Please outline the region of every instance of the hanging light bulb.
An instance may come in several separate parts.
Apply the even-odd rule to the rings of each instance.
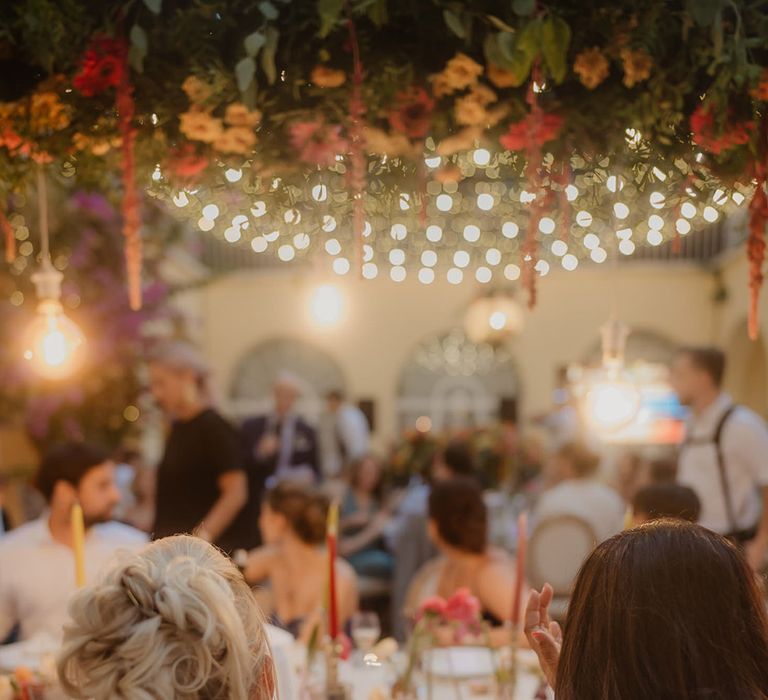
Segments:
[[[53,267],[50,257],[47,218],[46,188],[42,165],[38,171],[38,187],[42,262],[39,270],[31,276],[39,299],[35,317],[27,328],[23,336],[23,355],[37,374],[48,379],[61,379],[71,374],[82,361],[84,338],[78,326],[66,316],[60,302],[61,292],[62,273]]]

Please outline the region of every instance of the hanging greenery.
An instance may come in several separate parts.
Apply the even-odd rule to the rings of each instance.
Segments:
[[[637,245],[658,245],[708,223],[757,192],[750,211],[752,331],[756,331],[756,298],[761,285],[765,222],[765,114],[768,98],[768,4],[763,0],[665,0],[600,2],[468,0],[291,0],[155,0],[103,3],[92,0],[23,0],[0,8],[0,67],[11,79],[0,94],[0,187],[24,189],[35,161],[50,161],[62,176],[111,190],[120,171],[127,196],[123,207],[130,276],[138,290],[137,198],[130,193],[133,180],[205,230],[262,254],[274,250],[285,262],[325,247],[339,275],[356,268],[372,278],[383,263],[397,281],[416,265],[420,281],[430,283],[439,267],[456,283],[471,271],[479,282],[522,276],[534,300],[535,280],[555,262],[572,271],[584,256],[601,263],[615,249],[629,256]]]

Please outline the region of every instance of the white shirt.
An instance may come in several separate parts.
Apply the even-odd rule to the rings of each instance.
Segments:
[[[39,519],[25,524],[5,535],[0,542],[0,639],[5,638],[15,625],[20,623],[20,641],[45,633],[56,639],[61,639],[63,625],[67,619],[67,608],[70,597],[76,590],[74,557],[72,549],[54,540],[48,526],[48,514]],[[85,546],[86,581],[93,581],[101,570],[120,549],[136,550],[147,542],[147,535],[133,528],[114,521],[90,527],[86,535]]]
[[[321,419],[320,426],[320,444],[323,474],[327,477],[334,477],[339,475],[344,465],[344,460],[353,461],[364,457],[370,450],[370,430],[366,416],[359,408],[351,404],[344,403],[339,408],[336,414],[325,413]],[[343,445],[344,455],[342,455],[341,445]]]
[[[726,421],[721,437],[721,446],[737,530],[748,529],[757,525],[761,512],[760,487],[768,486],[768,429],[765,423],[757,414],[743,406],[738,406]],[[722,393],[701,415],[692,417],[687,427],[686,443],[681,449],[678,468],[678,482],[693,488],[701,502],[700,524],[719,533],[727,533],[733,530],[729,522],[721,482],[714,439],[717,426],[725,412],[733,403],[729,395]]]
[[[616,491],[594,479],[587,478],[583,479],[568,479],[541,494],[536,506],[535,515],[537,521],[555,515],[570,515],[580,518],[590,525],[599,543],[622,531],[626,509],[624,502]]]

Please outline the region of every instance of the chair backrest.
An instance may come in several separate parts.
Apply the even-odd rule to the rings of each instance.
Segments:
[[[569,596],[577,574],[582,564],[597,544],[597,539],[592,528],[584,519],[571,515],[553,515],[537,523],[530,539],[528,550],[527,565],[528,583],[539,590],[546,582],[553,586],[555,596]]]

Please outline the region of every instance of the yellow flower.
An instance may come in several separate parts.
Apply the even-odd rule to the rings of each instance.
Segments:
[[[69,108],[60,102],[59,98],[54,92],[41,92],[32,95],[30,101],[30,128],[36,132],[54,131],[66,128],[71,121]]]
[[[459,53],[449,60],[442,72],[430,77],[433,84],[433,94],[438,97],[446,95],[458,90],[465,89],[476,84],[479,77],[483,72],[483,67],[465,54]]]
[[[83,150],[88,147],[89,143],[89,138],[85,135],[80,132],[76,132],[72,138],[72,143],[76,150]]]
[[[240,126],[225,129],[213,143],[213,148],[221,153],[240,154],[248,154],[257,141],[256,136],[251,129]]]
[[[182,89],[193,104],[200,104],[210,97],[212,90],[211,86],[201,80],[192,74],[186,78],[182,85]]]
[[[436,150],[439,155],[443,156],[447,156],[473,148],[476,140],[481,136],[483,131],[482,127],[476,126],[468,126],[455,134],[445,138],[439,143]]]
[[[577,55],[574,64],[574,71],[579,77],[582,84],[589,89],[594,89],[605,80],[609,73],[609,62],[598,47],[592,47],[581,52]]]
[[[369,153],[377,155],[386,155],[390,157],[411,156],[415,154],[418,149],[412,144],[405,134],[398,132],[390,134],[381,129],[373,127],[364,127],[364,134],[366,149]]]
[[[188,139],[209,143],[216,141],[222,135],[222,123],[220,119],[213,118],[209,113],[197,110],[193,110],[179,115],[180,121],[180,130]]]
[[[327,67],[323,65],[317,65],[312,71],[310,79],[313,84],[321,88],[333,88],[340,87],[346,80],[346,75],[344,71]]]
[[[653,60],[649,54],[643,49],[635,51],[626,48],[621,51],[620,55],[623,61],[624,75],[623,83],[627,88],[631,88],[637,83],[647,80],[650,76]]]
[[[111,145],[109,141],[105,140],[100,140],[92,142],[94,143],[91,146],[91,151],[94,155],[98,156],[102,156],[111,150]]]
[[[519,82],[516,75],[510,70],[498,66],[492,63],[487,66],[486,72],[489,80],[498,88],[505,88],[518,86]]]
[[[487,121],[487,111],[484,106],[470,95],[456,99],[454,110],[454,115],[457,123],[466,126],[476,126],[485,124]]]
[[[489,88],[480,84],[476,84],[472,89],[469,94],[456,100],[454,111],[455,118],[458,123],[466,126],[487,125],[489,121],[489,117],[486,107],[497,100],[497,95]]]
[[[251,111],[241,103],[234,103],[227,106],[224,119],[225,123],[231,126],[255,128],[260,123],[262,116],[261,112],[257,110]]]

